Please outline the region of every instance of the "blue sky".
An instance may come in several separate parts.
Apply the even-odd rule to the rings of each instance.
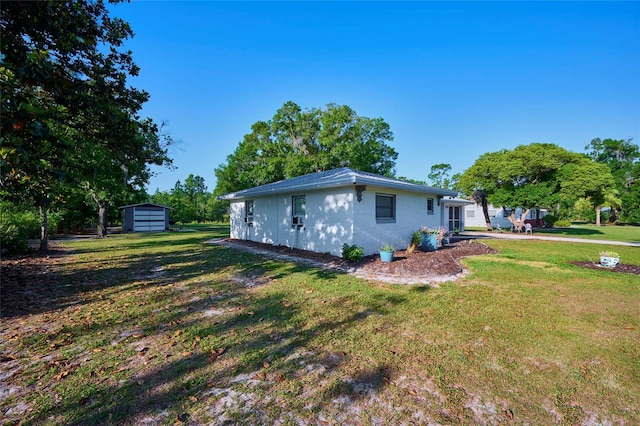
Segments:
[[[269,120],[286,101],[292,100],[305,109],[333,103],[350,105],[360,116],[382,117],[395,133],[391,144],[399,154],[396,164],[397,175],[425,181],[433,164],[451,163],[453,173],[465,171],[483,153],[535,142],[550,142],[579,153],[594,137],[640,140],[640,2],[207,2],[135,1],[112,6],[113,14],[128,21],[137,35],[126,43],[141,71],[131,84],[151,94],[142,114],[169,123],[167,130],[180,143],[170,151],[177,170],[153,169],[158,173],[149,184],[148,191],[168,190],[191,174],[202,176],[210,191],[215,188],[214,168],[224,162],[257,120]]]

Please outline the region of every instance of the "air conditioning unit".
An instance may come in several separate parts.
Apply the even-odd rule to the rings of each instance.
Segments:
[[[301,226],[304,224],[303,217],[304,216],[293,216],[292,219],[292,225],[296,225]]]

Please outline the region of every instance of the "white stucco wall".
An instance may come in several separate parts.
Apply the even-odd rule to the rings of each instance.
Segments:
[[[378,253],[380,246],[386,243],[392,244],[395,249],[405,249],[410,243],[412,233],[422,226],[431,227],[441,226],[444,222],[444,205],[438,205],[438,198],[434,195],[399,192],[381,188],[367,187],[362,196],[362,201],[355,204],[354,227],[354,245],[363,246],[366,255]],[[394,194],[396,198],[396,220],[392,223],[377,223],[375,211],[375,193],[388,194]],[[434,214],[427,214],[427,198],[434,198]]]
[[[381,244],[390,243],[397,249],[405,249],[410,242],[412,233],[422,226],[433,227],[446,226],[444,202],[439,203],[436,195],[418,194],[368,186],[362,193],[362,201],[357,201],[355,187],[344,187],[311,191],[304,193],[293,193],[254,198],[254,219],[253,226],[247,226],[244,221],[244,200],[231,202],[230,211],[231,215],[230,236],[234,238],[290,247],[341,256],[343,244],[355,244],[363,247],[366,255],[377,254]],[[396,220],[392,223],[377,223],[375,211],[375,193],[390,194],[396,195]],[[306,203],[306,214],[303,227],[291,227],[292,197],[296,195],[305,195]],[[427,214],[427,198],[434,198],[434,214]]]
[[[231,215],[230,234],[231,238],[243,239],[276,245],[280,245],[323,253],[327,252],[337,256],[341,255],[343,244],[351,244],[353,227],[353,208],[354,190],[348,187],[329,190],[319,190],[302,193],[279,194],[275,196],[254,198],[254,219],[253,226],[249,226],[244,222],[245,212],[245,200],[231,202]],[[303,227],[292,227],[292,197],[297,195],[304,195],[306,204],[306,214]]]

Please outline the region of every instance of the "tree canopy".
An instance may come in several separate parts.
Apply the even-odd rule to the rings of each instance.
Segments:
[[[484,154],[468,169],[460,177],[460,186],[466,194],[484,194],[486,201],[494,205],[515,208],[520,207],[524,210],[521,218],[512,217],[512,221],[522,221],[531,208],[539,207],[548,208],[558,212],[562,205],[571,205],[580,197],[587,197],[592,200],[595,207],[601,205],[606,194],[610,193],[613,188],[613,180],[608,170],[596,164],[584,155],[568,151],[554,144],[542,143],[535,143],[528,145],[521,145],[512,150],[503,150]]]
[[[226,161],[214,170],[217,180],[216,194],[223,194],[309,173],[341,167],[349,167],[359,170],[394,177],[397,152],[387,144],[394,139],[389,126],[383,119],[358,116],[354,110],[345,105],[328,104],[325,109],[313,108],[305,110],[290,100],[284,104],[269,121],[258,121],[251,126],[251,133],[245,135],[233,154],[228,156]]]
[[[138,114],[148,94],[129,85],[128,78],[137,75],[138,68],[133,61],[131,52],[122,50],[123,41],[134,35],[130,26],[121,19],[111,18],[103,0],[77,1],[4,2],[0,11],[1,42],[0,83],[3,96],[2,108],[0,160],[0,190],[5,198],[26,197],[40,208],[46,226],[46,212],[54,202],[70,196],[79,185],[102,207],[115,197],[113,193],[139,189],[149,178],[148,164],[170,164],[158,127],[152,120],[141,118]],[[46,249],[46,234],[42,234],[43,244]]]
[[[618,216],[622,219],[629,222],[640,222],[640,147],[632,142],[631,138],[627,140],[605,139],[595,138],[585,147],[591,159],[608,167],[613,175],[616,190],[620,201],[618,205],[612,205],[614,216],[610,219],[615,220]]]

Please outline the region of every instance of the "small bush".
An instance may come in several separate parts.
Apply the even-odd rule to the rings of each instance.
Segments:
[[[34,212],[22,210],[18,207],[4,201],[0,206],[0,244],[3,250],[5,249],[11,252],[24,252],[28,250],[28,244],[27,242],[29,238],[37,237],[39,230],[39,218]]]
[[[557,220],[554,224],[554,226],[559,227],[569,227],[571,226],[571,222],[569,220],[565,219],[559,219],[561,220]]]
[[[423,233],[421,230],[417,230],[412,233],[411,240],[411,244],[419,245],[421,242],[423,237]]]
[[[556,216],[552,214],[545,215],[542,219],[545,224],[545,227],[550,228],[552,228],[557,220],[558,220],[557,216]]]
[[[364,255],[364,249],[356,245],[352,245],[344,244],[342,251],[342,257],[347,260],[351,262],[356,262],[362,259]]]

